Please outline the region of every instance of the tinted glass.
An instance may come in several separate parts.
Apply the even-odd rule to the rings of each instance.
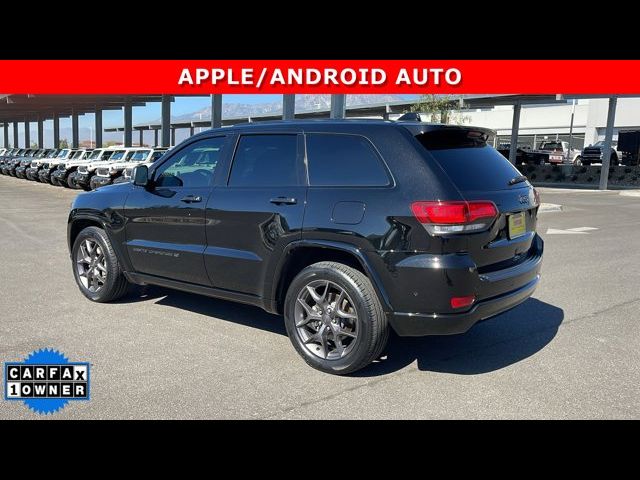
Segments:
[[[204,187],[211,184],[225,141],[225,137],[216,137],[195,142],[177,152],[174,156],[157,169],[155,176],[155,186],[160,187]]]
[[[235,154],[229,182],[229,186],[287,186],[298,185],[297,154],[297,135],[248,135],[241,137]]]
[[[384,186],[389,184],[389,180],[382,162],[371,143],[363,136],[328,134],[308,134],[307,139],[307,151],[310,186]]]
[[[94,150],[90,155],[88,158],[89,160],[96,159],[101,155],[103,151],[101,150]]]
[[[515,177],[522,174],[502,155],[495,149],[486,144],[486,136],[483,141],[482,133],[465,129],[457,129],[453,131],[437,131],[424,133],[416,137],[429,151],[460,190],[467,191],[489,191],[523,187],[522,183],[509,187],[509,181]]]

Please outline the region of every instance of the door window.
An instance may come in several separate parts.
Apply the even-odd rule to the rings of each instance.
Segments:
[[[226,137],[215,137],[194,142],[177,152],[157,169],[155,175],[155,187],[205,187],[211,185],[216,168],[225,143]]]
[[[240,138],[236,152],[228,184],[237,187],[295,186],[300,184],[300,173],[297,158],[297,134],[266,134],[264,135],[245,135]]]

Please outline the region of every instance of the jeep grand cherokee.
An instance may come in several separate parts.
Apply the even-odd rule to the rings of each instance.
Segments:
[[[129,283],[159,285],[262,307],[269,312],[283,314],[290,342],[309,365],[327,373],[344,374],[361,369],[382,354],[391,327],[401,336],[457,334],[465,332],[476,323],[518,305],[531,295],[539,281],[543,244],[535,229],[539,202],[536,191],[502,155],[486,143],[491,132],[482,128],[386,121],[325,121],[263,122],[207,131],[189,138],[151,166],[137,166],[133,182],[113,185],[79,195],[72,206],[68,223],[68,237],[73,273],[81,292],[92,301],[107,302],[123,296]]]

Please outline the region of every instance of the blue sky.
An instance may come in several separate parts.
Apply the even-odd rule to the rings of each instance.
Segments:
[[[193,112],[206,107],[210,104],[210,97],[176,97],[171,107],[172,115],[177,116]],[[281,100],[283,95],[258,95],[236,94],[228,94],[223,97],[223,102],[252,104],[261,103],[269,103]],[[134,107],[133,114],[133,124],[159,119],[160,115],[160,103],[150,103],[145,107]],[[118,126],[122,125],[123,121],[122,116],[121,110],[103,112],[103,124],[105,127]]]

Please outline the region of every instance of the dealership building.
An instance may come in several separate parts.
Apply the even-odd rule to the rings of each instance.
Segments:
[[[600,140],[604,140],[607,119],[608,99],[604,98],[576,99],[575,104],[570,100],[566,103],[540,104],[524,104],[521,109],[519,126],[518,145],[533,145],[547,139],[569,140],[573,110],[573,125],[572,146],[579,149]],[[499,105],[492,108],[463,110],[457,114],[464,116],[465,123],[486,127],[496,130],[499,142],[510,143],[513,114],[513,107],[509,105]],[[640,129],[640,97],[618,97],[613,137],[616,141],[618,130]]]

